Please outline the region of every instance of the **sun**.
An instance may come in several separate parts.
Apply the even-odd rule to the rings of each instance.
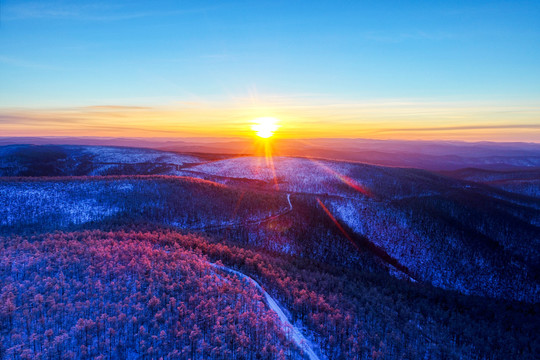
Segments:
[[[274,133],[280,126],[278,125],[279,119],[271,117],[261,117],[253,120],[254,124],[251,128],[256,132],[256,135],[262,138],[268,138],[274,135]]]

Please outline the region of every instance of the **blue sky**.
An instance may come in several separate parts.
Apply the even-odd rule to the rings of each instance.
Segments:
[[[515,111],[536,112],[524,120],[519,116],[510,120],[532,123],[537,119],[540,92],[540,1],[167,1],[126,1],[104,2],[69,1],[1,1],[0,30],[0,109],[44,109],[102,105],[177,107],[183,104],[204,103],[209,107],[253,101],[265,103],[265,108],[272,107],[273,101],[286,99],[287,105],[340,104],[405,101],[420,104],[440,104],[441,109],[468,106],[473,108],[504,104]]]

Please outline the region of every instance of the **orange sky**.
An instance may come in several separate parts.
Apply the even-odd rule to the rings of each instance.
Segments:
[[[275,136],[283,138],[315,138],[319,137],[430,140],[455,140],[476,141],[483,140],[540,142],[540,106],[536,104],[511,104],[452,102],[420,102],[399,100],[358,103],[353,102],[287,101],[273,99],[272,101],[250,101],[230,103],[179,103],[168,106],[152,107],[102,105],[65,108],[31,109],[0,109],[0,136],[96,136],[119,137],[253,137],[252,124],[255,117],[270,116],[280,119],[280,127]]]

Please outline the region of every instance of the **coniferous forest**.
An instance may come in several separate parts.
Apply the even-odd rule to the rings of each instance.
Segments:
[[[257,158],[236,158],[214,161],[197,158],[190,164],[162,166],[158,174],[131,160],[129,152],[174,162],[176,154],[146,150],[105,148],[103,152],[117,164],[128,163],[137,174],[94,175],[89,172],[110,165],[89,155],[84,158],[87,174],[60,173],[1,177],[0,186],[0,358],[13,359],[401,359],[532,359],[540,352],[538,289],[539,198],[429,171],[297,158],[276,158],[272,176]],[[57,147],[67,155],[50,162],[52,167],[65,169],[65,163],[79,164],[83,148]],[[4,169],[14,169],[27,157],[4,156]],[[90,150],[99,154],[99,146]]]

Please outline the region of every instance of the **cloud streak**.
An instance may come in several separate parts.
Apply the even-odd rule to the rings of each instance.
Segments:
[[[540,106],[536,104],[476,104],[465,102],[425,102],[402,99],[383,100],[370,102],[320,102],[315,96],[303,101],[298,97],[293,101],[278,97],[259,97],[227,102],[181,101],[175,102],[168,106],[154,107],[117,104],[99,104],[90,106],[50,109],[0,109],[0,133],[11,136],[22,135],[42,135],[53,136],[59,134],[105,136],[120,136],[143,137],[161,133],[173,136],[200,136],[225,137],[252,136],[251,127],[253,119],[264,116],[271,116],[282,120],[278,135],[284,138],[350,137],[386,139],[424,139],[428,140],[461,139],[524,141],[538,142],[540,138]]]
[[[441,131],[452,131],[467,130],[502,129],[531,129],[540,130],[540,124],[503,124],[499,125],[476,125],[454,126],[425,127],[420,127],[398,128],[381,130],[378,132],[408,132]]]
[[[89,106],[85,107],[86,109],[99,111],[102,110],[111,110],[115,111],[122,110],[128,111],[133,110],[149,110],[153,107],[135,106],[111,105],[92,105],[94,106]]]

